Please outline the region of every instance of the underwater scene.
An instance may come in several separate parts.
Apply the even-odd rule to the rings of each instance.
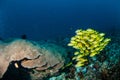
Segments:
[[[120,80],[120,0],[0,0],[0,80]]]

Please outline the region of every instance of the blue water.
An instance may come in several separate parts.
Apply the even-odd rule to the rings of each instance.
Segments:
[[[19,37],[24,34],[26,34],[29,40],[30,39],[35,40],[48,39],[52,39],[62,37],[68,37],[74,34],[74,31],[79,28],[85,29],[88,28],[94,28],[94,29],[99,31],[108,33],[112,31],[116,32],[114,31],[120,30],[120,0],[0,0],[0,37],[4,38],[5,39],[13,37]]]

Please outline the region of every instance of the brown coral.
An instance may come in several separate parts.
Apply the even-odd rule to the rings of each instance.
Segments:
[[[37,78],[44,77],[49,74],[49,75],[53,75],[54,73],[58,72],[60,68],[64,65],[65,61],[66,54],[66,50],[62,47],[58,46],[54,44],[50,43],[39,44],[35,42],[31,42],[26,40],[19,39],[8,43],[4,43],[1,45],[0,46],[0,78],[2,77],[7,69],[8,66],[10,62],[15,61],[21,61],[21,66],[28,69],[33,69],[35,72],[35,74],[30,74],[33,75],[33,76],[37,74]],[[19,65],[15,64],[17,67],[18,69],[19,67]],[[4,64],[3,62],[4,60]]]

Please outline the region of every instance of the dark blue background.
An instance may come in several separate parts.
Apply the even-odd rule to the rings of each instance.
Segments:
[[[51,39],[65,36],[67,37],[72,35],[76,29],[80,28],[84,29],[89,28],[87,27],[93,28],[102,32],[104,32],[108,33],[112,31],[119,30],[120,24],[120,1],[118,0],[0,0],[0,36],[4,38],[17,37],[18,37],[23,34],[25,34],[27,35],[29,39],[37,40],[44,39]]]

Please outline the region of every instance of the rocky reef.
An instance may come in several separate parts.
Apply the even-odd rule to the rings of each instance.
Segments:
[[[16,40],[8,41],[1,41],[0,44],[0,76],[1,80],[12,80],[12,78],[16,76],[17,77],[13,79],[15,80],[19,80],[23,79],[28,80],[41,80],[46,77],[54,75],[59,72],[59,69],[63,67],[65,63],[67,58],[66,49],[62,47],[52,43],[48,43],[42,42],[43,41],[36,43],[38,42],[31,41],[20,39],[14,39]]]
[[[76,67],[76,61],[72,60],[72,58],[74,55],[74,53],[76,50],[66,45],[69,43],[70,39],[69,37],[65,38],[62,38],[54,40],[37,41],[33,41],[22,39],[17,39],[2,41],[0,41],[0,80],[120,80],[120,76],[119,78],[120,72],[120,35],[116,34],[118,35],[113,35],[107,36],[112,39],[111,40],[109,44],[96,56],[90,57],[88,57],[88,63],[84,64],[84,66],[82,66]]]

